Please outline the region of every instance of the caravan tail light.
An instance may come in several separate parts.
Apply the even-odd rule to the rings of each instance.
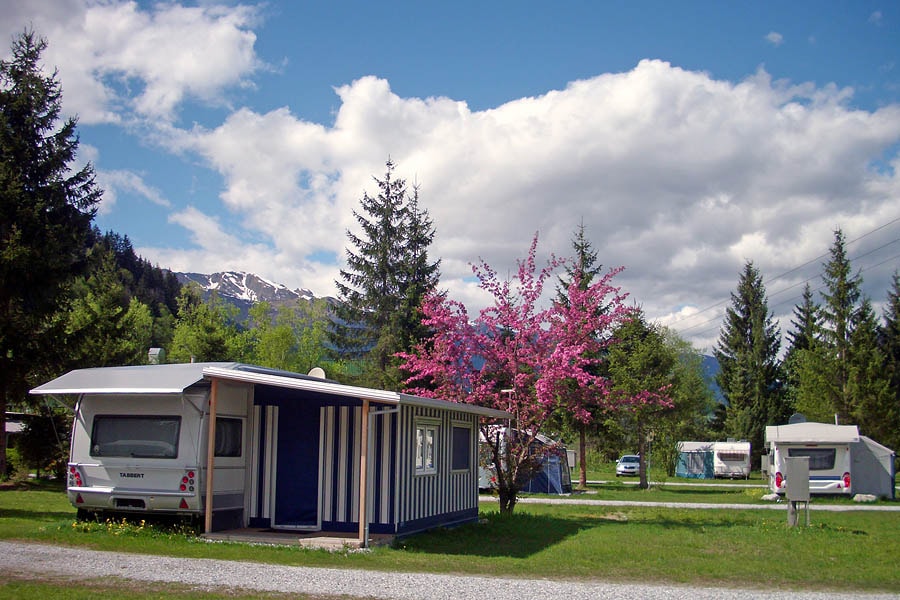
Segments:
[[[775,475],[775,485],[776,489],[779,489],[783,487],[784,482],[784,478],[781,472],[776,472]]]
[[[196,482],[195,477],[196,473],[194,469],[186,470],[181,479],[179,490],[183,492],[195,492],[195,484]]]
[[[69,465],[68,482],[68,487],[83,487],[84,479],[78,467],[74,465]]]
[[[842,481],[843,487],[848,490],[851,486],[851,477],[849,472],[845,472],[842,477]]]

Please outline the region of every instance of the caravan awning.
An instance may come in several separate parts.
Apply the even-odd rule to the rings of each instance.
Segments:
[[[860,438],[857,425],[836,425],[824,423],[805,422],[778,426],[767,426],[765,430],[765,443],[856,443]]]
[[[94,368],[75,370],[31,390],[32,394],[56,395],[75,394],[177,394],[192,386],[205,380],[216,379],[305,391],[333,396],[363,400],[390,406],[407,405],[449,409],[490,418],[510,419],[514,416],[504,411],[473,405],[420,397],[389,391],[346,385],[333,381],[290,372],[237,363],[217,362]]]
[[[209,366],[203,369],[203,375],[209,378],[215,378],[241,382],[334,395],[351,398],[366,399],[375,402],[399,405],[400,395],[395,392],[365,388],[340,384],[332,381],[305,376],[298,377],[294,373],[252,367],[245,365],[240,365],[236,367],[232,366]]]
[[[391,405],[408,405],[447,409],[498,419],[512,419],[513,415],[504,411],[473,405],[421,397],[390,391],[346,385],[330,380],[300,375],[288,372],[261,368],[248,365],[232,365],[228,366],[209,366],[203,370],[203,375],[207,377],[298,390],[369,401],[375,403]]]
[[[31,390],[32,394],[58,395],[73,394],[162,394],[181,393],[187,388],[203,380],[203,369],[214,366],[223,367],[232,366],[236,363],[188,363],[176,364],[96,368],[75,370]]]

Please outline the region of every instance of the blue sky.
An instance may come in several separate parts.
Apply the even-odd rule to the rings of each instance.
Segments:
[[[569,254],[572,233],[582,221],[603,265],[626,267],[617,280],[652,317],[678,330],[704,350],[715,344],[719,319],[746,260],[753,260],[764,274],[772,308],[786,327],[804,281],[815,287],[835,228],[844,230],[873,302],[882,303],[900,259],[900,181],[896,170],[900,140],[900,9],[896,2],[563,2],[286,2],[142,2],[63,0],[13,1],[0,4],[0,28],[8,39],[29,25],[49,40],[46,62],[59,68],[66,112],[80,116],[81,159],[92,161],[106,194],[96,223],[129,236],[143,256],[179,271],[243,270],[321,295],[332,294],[353,210],[365,190],[372,194],[389,155],[397,165],[396,175],[421,185],[420,198],[438,229],[432,253],[442,259],[442,286],[475,311],[486,299],[472,284],[469,263],[483,258],[500,272],[512,270],[538,231],[543,253]]]

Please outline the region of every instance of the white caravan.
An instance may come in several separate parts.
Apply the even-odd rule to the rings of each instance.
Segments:
[[[834,425],[822,423],[803,422],[792,424],[766,427],[765,438],[769,460],[769,487],[775,493],[784,494],[789,483],[785,477],[785,458],[790,457],[809,457],[809,490],[811,494],[837,494],[848,495],[852,494],[851,461],[851,446],[861,439],[856,425]]]
[[[74,371],[32,391],[37,394],[78,394],[71,437],[67,492],[69,500],[78,510],[80,516],[133,513],[198,517],[203,514],[206,494],[207,442],[209,434],[210,382],[203,379],[203,368],[213,366],[227,366],[232,363],[190,363],[192,364],[92,369]],[[215,456],[213,500],[213,517],[219,527],[239,524],[244,504],[248,464],[247,421],[252,402],[250,387],[223,383],[219,386],[215,424]]]
[[[751,467],[751,444],[747,441],[713,442],[714,462],[714,477],[719,478],[741,478],[745,479],[749,478]]]

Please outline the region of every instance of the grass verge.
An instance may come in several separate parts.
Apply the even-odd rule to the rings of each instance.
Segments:
[[[812,527],[787,528],[784,512],[742,510],[695,510],[522,504],[511,518],[502,518],[490,503],[484,504],[481,522],[453,529],[439,530],[400,540],[393,548],[379,548],[367,553],[333,552],[297,548],[205,543],[183,529],[151,527],[137,523],[81,524],[74,521],[74,513],[60,489],[0,490],[0,538],[29,540],[114,551],[253,561],[277,564],[373,569],[392,571],[460,573],[496,576],[653,582],[765,589],[805,589],[847,591],[898,591],[900,584],[895,558],[900,555],[900,512],[812,513]],[[54,594],[41,592],[33,597],[54,598]],[[12,590],[0,588],[0,596]],[[36,581],[20,585],[37,586]]]

